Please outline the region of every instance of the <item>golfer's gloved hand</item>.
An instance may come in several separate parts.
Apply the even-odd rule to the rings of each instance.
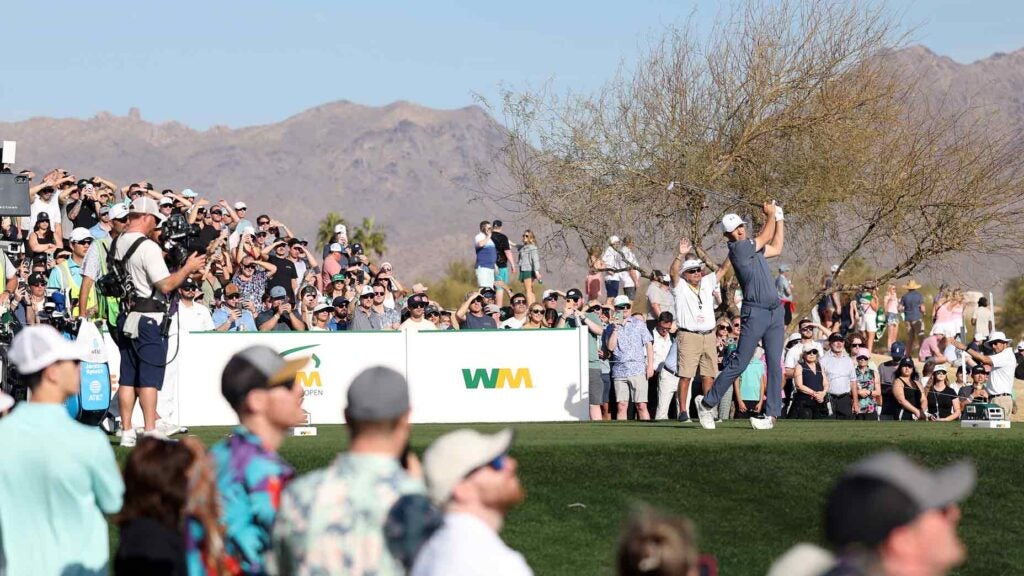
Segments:
[[[776,206],[775,214],[775,218],[776,222],[784,221],[784,217],[783,210],[782,206]]]

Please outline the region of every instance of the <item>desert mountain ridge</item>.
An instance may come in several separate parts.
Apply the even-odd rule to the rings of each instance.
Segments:
[[[211,199],[246,200],[252,216],[266,212],[288,224],[297,235],[312,239],[322,215],[335,210],[354,223],[369,215],[388,235],[386,259],[394,264],[402,280],[439,278],[449,261],[473,259],[472,238],[481,219],[503,218],[507,234],[514,238],[533,223],[518,220],[515,214],[502,213],[480,196],[486,186],[507,184],[507,174],[495,154],[504,141],[504,128],[479,105],[441,111],[401,100],[375,108],[340,99],[301,111],[275,123],[233,128],[217,125],[201,131],[175,121],[148,123],[136,107],[123,116],[101,111],[89,119],[36,117],[16,122],[0,123],[0,137],[19,141],[18,166],[42,172],[58,165],[80,176],[102,175],[120,184],[147,178],[160,188],[191,188]],[[1001,53],[964,65],[917,44],[888,55],[918,77],[928,96],[982,110],[995,121],[1024,129],[1024,49]],[[964,273],[983,282],[985,289],[997,289],[1001,279],[1018,274],[1019,266],[986,267],[966,258]],[[584,254],[576,262],[548,259],[546,266],[553,284],[575,281],[583,271]],[[485,182],[478,180],[480,166],[492,176]]]

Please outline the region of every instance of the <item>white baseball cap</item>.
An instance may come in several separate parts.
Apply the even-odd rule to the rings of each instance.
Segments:
[[[182,196],[186,198],[194,198],[198,196],[196,192],[189,188],[185,188],[181,193],[181,197]]]
[[[833,264],[832,266],[831,264],[830,271],[833,273],[839,271],[839,265],[837,264]]]
[[[456,486],[464,480],[469,474],[495,460],[508,452],[514,437],[514,432],[510,427],[491,435],[486,435],[471,429],[460,429],[441,436],[428,447],[424,455],[423,464],[429,496],[436,505],[442,506],[448,502]]]
[[[615,307],[622,305],[631,304],[631,301],[629,297],[623,294],[620,294],[615,297],[613,304]]]
[[[684,261],[682,266],[681,271],[684,271],[695,268],[703,268],[703,262],[699,259],[689,259]]]
[[[162,223],[166,218],[159,212],[159,208],[156,201],[152,198],[148,196],[144,196],[135,199],[132,203],[128,213],[141,214],[148,214],[153,215],[156,219],[158,224]]]
[[[85,351],[75,342],[65,338],[51,326],[43,324],[38,324],[24,327],[13,340],[8,357],[21,374],[33,374],[61,360],[82,360],[86,355]]]
[[[374,294],[374,289],[369,285],[364,285],[361,290],[359,296],[360,294],[360,297]]]
[[[345,225],[343,224],[336,224],[334,228],[334,233],[337,234],[341,233],[342,234],[346,234],[347,236],[347,230]]]
[[[721,222],[721,228],[724,233],[730,233],[740,226],[745,224],[741,217],[733,213],[724,215]]]
[[[337,253],[343,252],[341,245],[338,243],[331,243],[329,247],[329,251],[332,252],[339,252]]]
[[[111,206],[109,210],[109,215],[111,219],[119,219],[123,218],[127,216],[129,212],[128,207],[122,203],[118,203]]]
[[[86,239],[92,239],[92,236],[89,230],[83,227],[77,227],[72,230],[70,238],[70,242],[79,242]]]
[[[235,210],[247,209],[247,205],[243,202],[239,201],[233,204],[233,206]]]
[[[171,197],[167,196],[165,196],[161,198],[159,202],[159,206],[164,206],[173,205],[174,201]]]
[[[620,242],[620,238],[615,235],[613,235],[609,237],[609,244],[614,244]]]

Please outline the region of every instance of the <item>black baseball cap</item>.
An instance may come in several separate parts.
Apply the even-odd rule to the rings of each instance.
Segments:
[[[270,347],[262,345],[255,345],[244,349],[231,357],[224,369],[221,381],[222,394],[237,412],[241,409],[248,394],[254,390],[267,388],[294,380],[296,373],[309,362],[310,356],[304,356],[286,359]]]
[[[350,302],[347,298],[341,296],[334,298],[332,302],[333,306],[338,307],[347,307]]]
[[[580,300],[583,296],[582,292],[579,289],[573,288],[566,292],[566,296],[565,296],[567,300]]]
[[[844,342],[844,339],[841,334],[833,332],[828,338],[829,343],[836,342]]]
[[[971,375],[982,374],[988,374],[983,364],[977,364],[971,368]]]
[[[847,469],[833,487],[826,500],[824,526],[826,539],[838,550],[851,547],[873,548],[884,542],[891,532],[898,527],[908,524],[927,511],[940,510],[963,501],[973,492],[976,481],[976,467],[969,460],[962,460],[933,471],[920,466],[901,453],[894,451],[887,451],[864,458]]]
[[[30,285],[47,285],[47,276],[40,272],[34,272],[29,275],[26,282]]]
[[[179,289],[183,290],[190,289],[198,289],[198,284],[190,277],[186,277],[184,281],[180,284]]]
[[[480,290],[480,295],[486,298],[493,298],[496,293],[494,289],[489,287],[486,287]]]

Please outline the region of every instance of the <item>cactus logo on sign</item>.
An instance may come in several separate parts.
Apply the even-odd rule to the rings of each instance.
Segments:
[[[508,388],[516,389],[523,388],[533,388],[532,379],[529,369],[525,368],[495,368],[491,369],[481,368],[472,369],[462,368],[462,375],[466,389],[476,389],[481,388],[485,389]]]
[[[296,379],[302,386],[304,390],[304,396],[322,396],[324,393],[322,385],[321,375],[319,369],[321,362],[319,357],[316,353],[312,353],[311,357],[313,364],[312,370],[300,370],[296,375]],[[292,354],[320,346],[317,344],[294,348],[281,352],[282,358]]]

